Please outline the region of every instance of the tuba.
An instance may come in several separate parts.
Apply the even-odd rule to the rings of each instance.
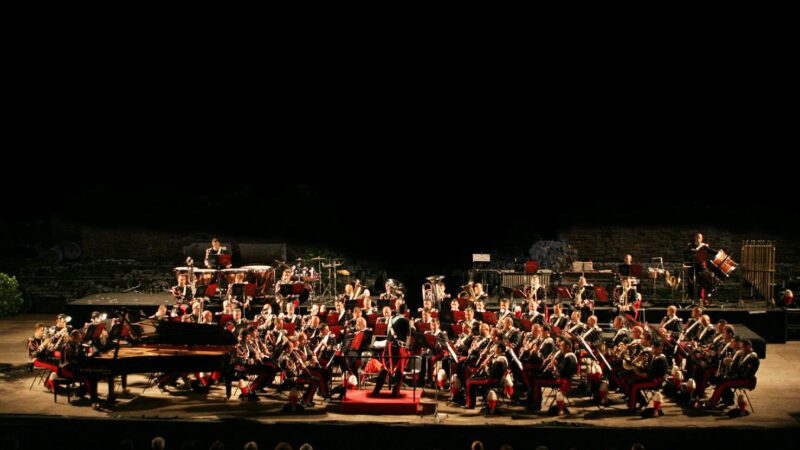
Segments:
[[[461,286],[462,290],[458,292],[457,298],[464,298],[474,302],[478,297],[475,291],[475,286],[473,281],[469,281],[466,285]]]
[[[647,372],[647,368],[649,365],[652,358],[652,350],[649,348],[642,350],[636,357],[632,359],[628,357],[623,358],[623,366],[626,370],[630,370],[634,371],[637,375],[641,375]]]
[[[425,282],[422,286],[422,297],[423,301],[426,300],[430,300],[434,305],[436,299],[433,285],[429,282]]]
[[[471,281],[466,285],[466,289],[469,296],[469,299],[473,301],[477,300],[477,295],[475,291],[475,285],[473,281]]]

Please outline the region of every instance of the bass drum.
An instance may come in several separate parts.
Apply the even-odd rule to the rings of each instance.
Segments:
[[[215,284],[219,283],[219,271],[215,269],[208,269],[198,268],[193,271],[195,276],[197,285],[208,285]]]
[[[224,269],[222,271],[228,285],[233,284],[239,283],[243,283],[248,280],[246,279],[247,271],[245,268],[230,268]]]
[[[247,271],[247,281],[256,285],[256,294],[260,296],[273,293],[273,290],[275,282],[275,271],[270,265],[250,265],[241,267],[241,269]]]
[[[715,256],[710,261],[716,273],[725,277],[729,277],[736,268],[737,264],[727,253],[720,249]]]

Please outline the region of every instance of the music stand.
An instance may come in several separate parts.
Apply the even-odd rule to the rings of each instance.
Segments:
[[[391,300],[389,299],[378,299],[377,303],[377,307],[380,312],[383,308],[388,306],[389,307],[393,309],[391,304]]]
[[[452,324],[456,323],[454,319],[453,311],[448,308],[447,310],[440,310],[439,314],[439,318],[440,322],[443,326],[446,324]]]
[[[573,298],[572,294],[569,289],[563,286],[557,286],[557,293],[558,297],[561,301],[568,300],[572,300]]]
[[[240,298],[244,299],[245,284],[243,283],[237,283],[232,285],[231,286],[231,294],[234,298],[238,299]]]
[[[284,297],[288,297],[292,295],[293,293],[293,284],[281,284],[279,287],[279,294]]]
[[[220,255],[218,254],[209,254],[206,260],[207,265],[210,267],[219,268],[220,266]]]
[[[622,264],[618,265],[618,271],[620,276],[627,277],[631,276],[631,265],[629,264]]]
[[[231,265],[231,256],[232,255],[223,253],[218,255],[218,264],[219,264],[224,267]]]
[[[275,308],[279,308],[279,304],[275,297],[266,297],[264,298],[263,299],[263,303],[261,307],[263,308],[263,306],[269,304],[271,309],[272,313],[277,315],[281,312]]]
[[[194,295],[195,298],[204,297],[206,296],[206,292],[208,288],[208,285],[200,285],[196,286],[196,291]]]
[[[94,338],[99,337],[94,335],[98,329],[102,330],[106,327],[103,323],[97,324],[93,323],[88,326],[82,342],[86,343]],[[98,328],[102,325],[103,328]],[[98,335],[101,332],[97,332]]]

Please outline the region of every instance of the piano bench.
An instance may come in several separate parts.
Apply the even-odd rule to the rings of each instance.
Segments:
[[[61,377],[56,377],[53,381],[53,386],[54,402],[57,403],[58,392],[60,387],[63,387],[66,392],[68,403],[72,402],[71,401],[71,396],[74,385],[77,381],[73,379]]]

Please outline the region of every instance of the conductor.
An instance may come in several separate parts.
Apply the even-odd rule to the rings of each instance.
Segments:
[[[406,362],[410,353],[406,346],[407,339],[410,331],[410,324],[408,320],[405,316],[407,309],[407,305],[403,303],[398,306],[396,314],[390,319],[387,331],[387,343],[383,355],[383,366],[378,376],[376,384],[371,395],[378,396],[385,382],[387,375],[391,377],[389,381],[391,388],[391,394],[394,398],[398,396],[403,379],[403,374]]]

